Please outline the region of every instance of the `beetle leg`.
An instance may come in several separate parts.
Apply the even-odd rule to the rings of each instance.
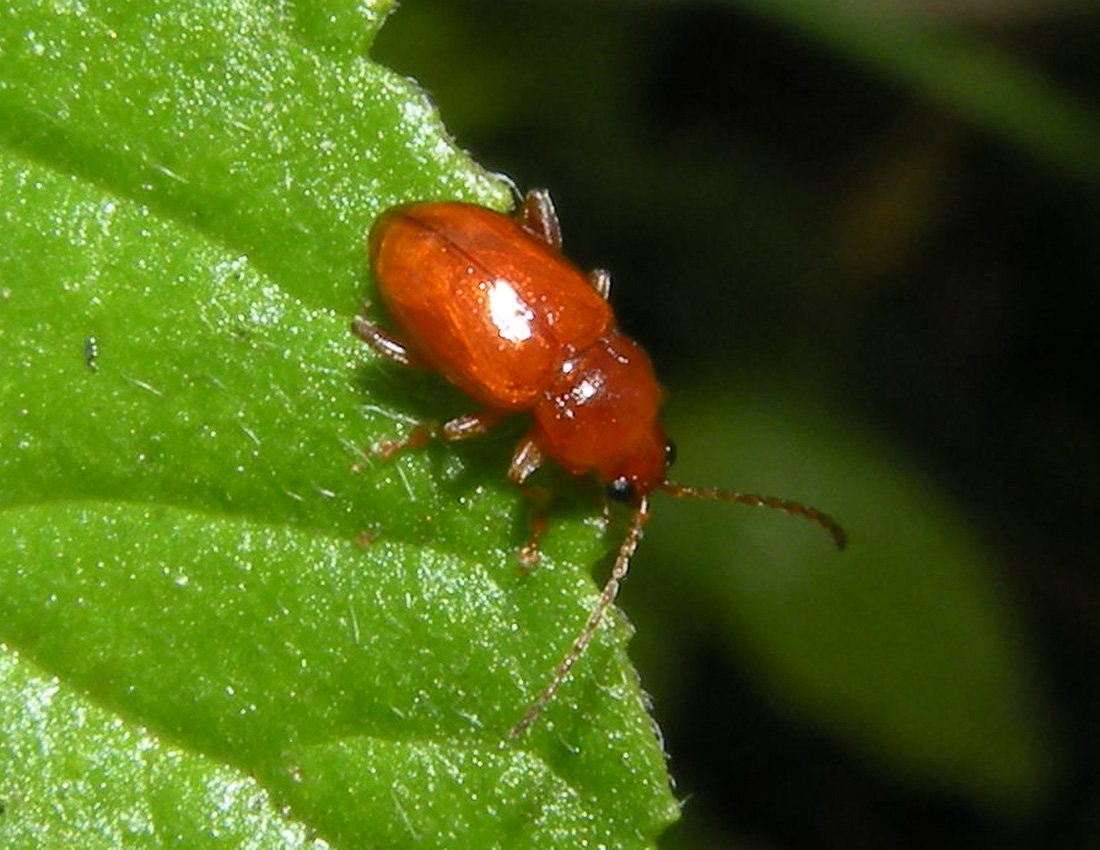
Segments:
[[[383,460],[388,460],[406,449],[419,448],[427,444],[436,434],[439,426],[434,422],[423,422],[413,428],[405,438],[380,440],[372,446],[371,453]]]
[[[372,448],[372,453],[384,460],[388,460],[403,450],[421,448],[434,438],[440,438],[448,442],[470,439],[483,435],[492,427],[504,418],[503,414],[489,409],[473,413],[461,415],[445,423],[441,427],[437,422],[429,421],[423,422],[415,426],[406,437],[379,441]]]
[[[496,411],[488,409],[461,415],[447,422],[443,425],[439,435],[446,441],[457,441],[475,438],[483,435],[503,419],[506,415]]]
[[[552,494],[550,490],[544,487],[527,485],[521,488],[524,495],[529,503],[529,538],[517,554],[522,572],[528,572],[536,567],[540,558],[540,543],[548,528]]]
[[[536,566],[539,559],[539,544],[548,527],[548,518],[551,494],[546,488],[540,487],[524,486],[524,481],[541,465],[543,458],[541,449],[533,436],[528,435],[518,445],[509,468],[509,478],[519,486],[530,503],[529,518],[529,538],[517,554],[522,568],[525,572]]]
[[[532,435],[528,435],[520,442],[515,451],[509,468],[508,475],[511,481],[516,484],[522,486],[526,480],[541,464],[543,460],[542,451],[536,440]]]
[[[605,269],[596,268],[589,273],[589,281],[598,294],[605,300],[609,299],[611,287],[611,279],[610,272]]]
[[[560,224],[548,190],[544,189],[533,189],[528,191],[517,211],[516,218],[522,227],[554,248],[560,251],[562,246],[562,238]]]
[[[418,367],[424,365],[420,358],[415,355],[407,344],[397,335],[361,316],[355,316],[352,327],[354,333],[378,354],[393,362],[403,366]]]

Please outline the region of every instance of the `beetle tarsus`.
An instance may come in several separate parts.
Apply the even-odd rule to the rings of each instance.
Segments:
[[[408,367],[418,367],[423,365],[419,358],[413,353],[408,345],[396,334],[391,331],[386,330],[362,316],[356,316],[353,321],[352,328],[354,333],[376,353],[392,362]]]
[[[524,229],[558,251],[562,249],[562,236],[560,223],[548,190],[544,189],[532,189],[527,193],[517,211],[517,220]]]
[[[420,448],[429,443],[439,430],[438,424],[432,422],[425,422],[417,425],[403,438],[386,439],[378,441],[372,446],[371,453],[383,461],[388,461],[403,451]]]
[[[450,442],[477,438],[484,435],[504,418],[504,414],[493,410],[485,409],[477,412],[461,415],[450,420],[443,425],[440,434],[443,439]]]
[[[610,272],[605,269],[596,268],[589,273],[589,278],[593,287],[596,291],[604,300],[608,300],[610,296],[611,284],[611,277]]]

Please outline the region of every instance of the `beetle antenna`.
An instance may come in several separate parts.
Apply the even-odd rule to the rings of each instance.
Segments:
[[[540,715],[547,704],[551,702],[576,661],[583,653],[599,626],[608,608],[612,605],[627,574],[632,557],[643,535],[644,527],[649,518],[649,503],[647,497],[642,496],[633,515],[629,529],[620,547],[609,577],[585,624],[540,695],[510,732],[508,736],[510,740],[518,739]]]
[[[716,500],[756,507],[765,507],[782,511],[789,514],[801,516],[817,524],[829,532],[839,550],[844,550],[847,544],[847,535],[838,523],[829,515],[817,509],[798,502],[776,497],[728,491],[715,488],[696,488],[665,480],[659,487],[675,498],[699,498]]]

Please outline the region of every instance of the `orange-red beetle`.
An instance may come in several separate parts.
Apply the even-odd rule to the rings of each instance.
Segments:
[[[830,517],[815,509],[784,499],[678,485],[665,477],[675,453],[656,419],[662,395],[648,356],[638,344],[618,330],[609,303],[610,275],[599,269],[586,276],[562,256],[560,227],[547,191],[530,191],[512,217],[475,205],[450,202],[417,203],[390,209],[376,220],[369,237],[371,270],[396,329],[390,332],[361,316],[355,319],[353,331],[379,353],[400,364],[434,368],[481,405],[480,411],[458,417],[440,428],[421,424],[407,438],[380,443],[375,450],[385,458],[437,435],[450,441],[478,436],[507,416],[529,411],[534,425],[515,451],[508,475],[522,485],[548,456],[573,474],[597,473],[609,498],[634,506],[634,517],[597,604],[541,695],[511,731],[514,738],[539,716],[587,645],[616,596],[649,515],[649,494],[658,488],[678,497],[692,496],[776,508],[807,517],[828,529],[841,549],[845,542],[843,531]],[[538,527],[520,557],[528,564],[537,558]]]

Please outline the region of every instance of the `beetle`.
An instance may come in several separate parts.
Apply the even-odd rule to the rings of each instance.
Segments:
[[[675,497],[693,497],[772,508],[806,517],[830,531],[838,548],[845,548],[845,533],[828,514],[791,500],[678,484],[666,477],[676,453],[657,420],[663,394],[643,347],[619,330],[609,304],[610,274],[601,268],[585,275],[563,256],[560,224],[547,190],[529,190],[511,216],[472,204],[445,201],[412,203],[386,210],[375,222],[368,237],[370,268],[395,329],[389,331],[360,314],[353,322],[353,332],[376,352],[401,365],[433,368],[479,404],[479,409],[441,425],[419,424],[405,438],[381,441],[373,450],[384,459],[436,437],[452,442],[480,436],[506,417],[529,412],[533,426],[515,449],[507,475],[521,486],[548,457],[574,475],[595,474],[603,484],[607,499],[633,507],[632,519],[599,598],[547,685],[509,734],[515,740],[537,719],[581,656],[618,593],[650,514],[650,495],[659,489]],[[530,567],[536,560],[544,519],[534,519],[531,540],[519,551],[521,562]]]

